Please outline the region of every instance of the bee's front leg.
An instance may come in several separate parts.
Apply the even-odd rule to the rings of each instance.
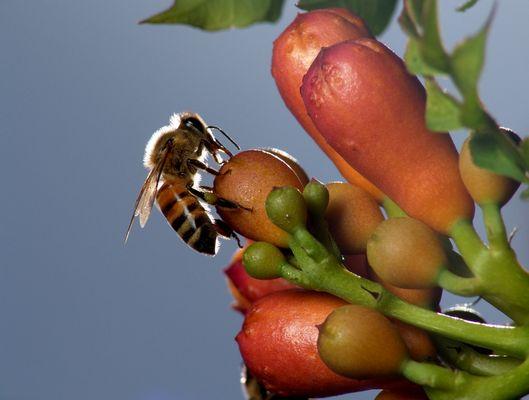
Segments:
[[[198,160],[194,159],[190,159],[186,161],[189,167],[193,167],[197,169],[205,171],[215,176],[219,176],[220,172],[208,166],[204,163]]]
[[[232,209],[243,209],[247,211],[253,211],[253,209],[249,208],[237,203],[219,196],[214,193],[214,189],[210,187],[204,186],[200,186],[200,190],[195,188],[191,185],[187,185],[187,189],[191,194],[200,199],[213,206]]]

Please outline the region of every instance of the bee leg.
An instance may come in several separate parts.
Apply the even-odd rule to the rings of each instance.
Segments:
[[[213,188],[207,187],[200,187],[204,190],[199,190],[195,188],[188,184],[187,189],[191,194],[200,199],[211,205],[220,207],[224,208],[235,209],[243,209],[247,211],[253,211],[253,209],[243,206],[237,203],[218,196],[214,193]]]
[[[214,225],[220,235],[227,238],[231,238],[235,239],[239,248],[242,248],[243,246],[239,237],[223,220],[219,219],[215,219],[214,221]]]
[[[225,154],[230,158],[234,155],[218,141],[213,137],[209,140],[204,141],[205,146],[208,151],[212,154],[216,162],[221,165],[226,162],[222,158],[220,154],[220,152],[224,153]]]
[[[203,170],[211,174],[216,176],[219,175],[219,171],[209,167],[201,161],[193,159],[191,159],[187,161],[188,165],[192,166],[198,169]]]

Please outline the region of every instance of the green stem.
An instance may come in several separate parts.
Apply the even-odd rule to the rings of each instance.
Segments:
[[[482,210],[485,225],[490,248],[494,251],[508,251],[511,249],[506,231],[504,222],[501,214],[500,205],[492,203],[488,203],[486,204],[481,204],[480,206]]]
[[[300,231],[290,242],[291,249],[298,262],[301,269],[310,283],[308,287],[314,290],[325,291],[354,304],[375,308],[387,316],[393,317],[423,329],[463,342],[492,349],[499,353],[520,357],[524,356],[529,350],[529,329],[481,324],[474,323],[436,313],[408,303],[391,294],[379,284],[360,277],[346,270],[344,266],[334,257],[328,253],[326,258],[317,250],[317,260],[312,257],[306,249],[314,245],[315,239],[306,231],[302,235]]]
[[[396,217],[406,217],[407,215],[395,202],[388,197],[387,196],[383,198],[382,202],[382,206],[386,212],[387,216],[391,218]]]
[[[377,309],[386,315],[393,317],[425,330],[456,340],[494,350],[499,353],[521,358],[529,351],[529,330],[519,327],[476,323],[434,312],[409,304],[390,294],[382,293],[379,299]]]
[[[317,216],[313,218],[311,225],[311,229],[316,237],[326,248],[330,252],[337,258],[340,259],[342,258],[341,252],[329,231],[327,222],[322,218],[318,218]]]
[[[476,263],[478,259],[484,255],[487,250],[474,228],[471,221],[463,219],[455,223],[450,233],[460,251],[462,257],[469,268],[474,272],[472,266]]]
[[[298,286],[305,288],[310,289],[310,282],[304,273],[292,265],[288,262],[285,262],[280,265],[280,273],[282,277],[295,284]]]
[[[404,377],[411,381],[420,385],[438,389],[447,390],[451,389],[455,386],[456,376],[457,373],[434,364],[417,362],[408,358],[401,367],[401,372]]]
[[[435,400],[468,400],[472,399],[487,400],[510,400],[517,399],[529,392],[529,361],[524,361],[522,364],[500,375],[484,377],[471,375],[462,371],[455,372],[456,379],[454,379],[455,385],[447,390],[427,387],[425,389],[430,399]]]
[[[481,293],[482,297],[510,317],[518,324],[529,324],[529,274],[519,264],[514,253],[510,248],[501,250],[494,248],[489,249],[484,246],[469,220],[460,220],[454,226],[451,232],[453,238],[461,252],[462,257],[473,274],[480,281],[482,286]],[[500,231],[504,230],[500,215],[494,207],[486,207],[487,211],[489,227],[491,227],[491,233],[496,245],[502,241]]]
[[[470,346],[439,336],[434,336],[433,339],[441,357],[452,365],[460,369],[475,375],[486,376],[490,376],[499,375],[511,370],[521,364],[520,360],[512,357],[484,354],[480,353]]]
[[[442,269],[437,278],[437,284],[441,287],[457,295],[469,297],[481,295],[482,289],[481,283],[478,278],[472,277],[471,278],[465,277],[461,277],[453,273],[447,269]]]

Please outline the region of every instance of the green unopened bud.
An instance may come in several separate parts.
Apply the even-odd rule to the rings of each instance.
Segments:
[[[280,267],[283,262],[285,262],[285,258],[281,251],[278,248],[271,244],[266,242],[255,242],[246,249],[243,255],[243,264],[248,274],[253,277],[259,279],[272,279],[280,277]]]
[[[313,178],[305,187],[303,193],[306,203],[310,213],[315,216],[323,217],[327,208],[329,201],[329,193],[325,185]]]
[[[307,206],[303,196],[299,190],[293,187],[280,187],[271,191],[266,200],[266,211],[269,218],[275,225],[287,232],[292,234],[299,228],[305,226],[307,217]]]

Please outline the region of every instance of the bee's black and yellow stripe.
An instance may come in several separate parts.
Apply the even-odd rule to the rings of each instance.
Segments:
[[[157,196],[157,202],[160,209],[166,218],[168,222],[183,240],[186,243],[195,250],[201,253],[212,255],[216,254],[217,246],[217,239],[218,233],[210,217],[198,200],[191,194],[187,190],[184,181],[165,181],[158,191]]]

